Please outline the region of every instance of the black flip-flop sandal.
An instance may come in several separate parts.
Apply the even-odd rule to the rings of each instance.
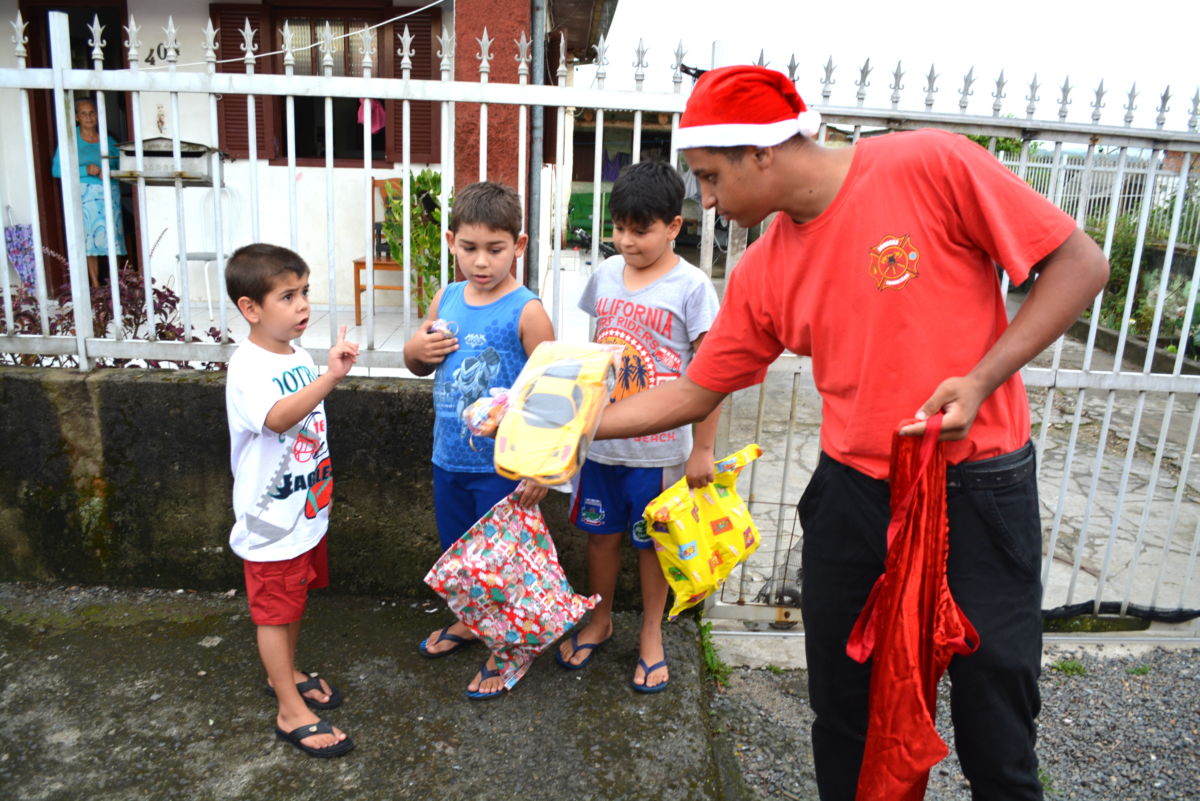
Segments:
[[[312,690],[322,691],[321,682],[317,674],[304,673],[306,680],[295,685],[302,698],[311,709],[328,710],[336,708],[342,704],[342,697],[340,691],[331,685],[329,687],[329,702],[320,702],[303,694]],[[270,685],[266,684],[263,691],[271,697],[276,697],[276,693]]]
[[[323,719],[314,724],[308,724],[286,732],[276,726],[275,732],[277,737],[284,740],[310,756],[321,758],[328,758],[340,756],[348,752],[354,748],[354,744],[349,735],[343,740],[332,745],[321,748],[315,748],[303,744],[301,740],[317,734],[333,734],[333,727]]]
[[[434,642],[440,642],[446,640],[453,642],[454,646],[443,651],[433,652],[428,650],[429,638],[423,639],[419,645],[419,650],[422,656],[433,659],[448,656],[464,646],[477,641],[477,638],[467,638],[457,635],[449,633],[450,624],[438,632],[437,638]]]

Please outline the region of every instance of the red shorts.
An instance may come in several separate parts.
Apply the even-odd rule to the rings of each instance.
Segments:
[[[258,625],[286,625],[300,620],[303,615],[309,590],[327,587],[329,583],[326,537],[322,537],[318,544],[308,551],[288,560],[260,562],[244,560],[245,581],[252,622]]]

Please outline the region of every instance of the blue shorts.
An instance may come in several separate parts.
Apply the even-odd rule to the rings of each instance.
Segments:
[[[433,482],[435,513],[440,543],[444,552],[452,545],[476,522],[497,503],[516,489],[518,482],[505,478],[494,473],[480,473],[449,471],[433,465]]]
[[[643,514],[646,506],[665,489],[672,485],[684,475],[684,465],[665,467],[634,467],[598,463],[588,459],[579,472],[572,502],[570,519],[573,524],[590,534],[619,534],[629,530],[631,545],[643,549],[651,548],[654,541],[646,534]]]

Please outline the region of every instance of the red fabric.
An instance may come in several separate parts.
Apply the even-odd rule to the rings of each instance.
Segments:
[[[697,82],[680,119],[680,128],[726,124],[766,124],[795,118],[807,108],[791,80],[778,71],[759,66],[735,65],[706,71]]]
[[[953,656],[973,653],[979,642],[975,629],[952,598],[947,582],[948,526],[946,508],[946,463],[937,439],[941,426],[941,414],[930,419],[923,439],[893,435],[890,485],[892,514],[888,531],[888,549],[885,571],[876,582],[848,640],[847,655],[861,663],[873,657],[869,702],[869,724],[855,801],[918,801],[923,798],[930,768],[946,756],[949,750],[935,729],[937,684]]]
[[[993,261],[1004,266],[1015,285],[1028,277],[1030,267],[1063,243],[1076,227],[1074,221],[997,162],[986,150],[958,135],[929,129],[860,140],[840,193],[819,217],[800,225],[779,213],[765,234],[748,249],[729,278],[720,312],[688,370],[689,378],[709,390],[726,393],[763,381],[767,367],[784,349],[812,357],[813,378],[823,400],[821,448],[833,458],[875,478],[887,478],[889,437],[896,420],[914,414],[946,377],[967,374],[1007,328],[1007,317]],[[1017,450],[1030,438],[1028,401],[1019,374],[1015,374],[983,403],[966,441],[945,444],[948,462],[988,458]]]
[[[243,560],[248,603],[252,622],[257,625],[285,625],[302,619],[306,606],[308,590],[329,587],[329,574],[327,548],[327,537],[323,536],[313,548],[287,560],[260,562]]]

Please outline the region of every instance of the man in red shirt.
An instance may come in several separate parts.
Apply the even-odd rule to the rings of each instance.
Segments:
[[[889,495],[886,483],[891,433],[902,418],[918,418],[901,433],[923,434],[923,419],[941,410],[948,468],[949,582],[954,596],[980,634],[980,650],[950,663],[957,752],[975,799],[1041,799],[1034,746],[1041,650],[1040,523],[1027,397],[1018,370],[1065,331],[1104,286],[1109,268],[1098,247],[1063,213],[977,146],[962,137],[935,129],[893,134],[834,149],[811,140],[817,121],[784,75],[761,67],[737,66],[708,71],[698,82],[681,119],[677,141],[701,188],[704,205],[748,228],[780,212],[729,277],[721,311],[685,377],[611,406],[600,421],[599,438],[645,435],[704,418],[728,393],[763,381],[768,366],[784,349],[811,357],[815,383],[823,402],[820,461],[797,509],[804,530],[802,602],[817,778],[822,799],[853,799],[865,739],[870,669],[846,656],[846,639],[885,561]],[[1017,285],[1034,273],[1038,278],[1012,322],[1008,322],[995,268],[998,263]]]

